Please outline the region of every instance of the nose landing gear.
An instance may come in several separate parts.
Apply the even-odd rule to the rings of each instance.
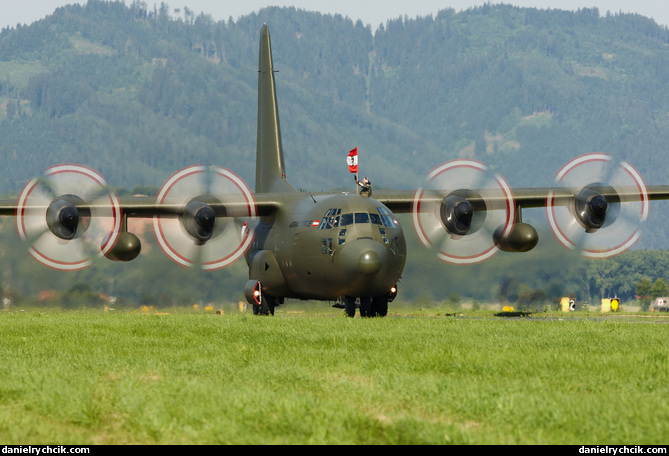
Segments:
[[[352,318],[355,316],[356,308],[359,308],[361,317],[365,318],[370,317],[383,317],[387,316],[388,308],[388,303],[393,301],[397,294],[397,287],[395,286],[388,292],[382,295],[375,297],[363,297],[357,298],[349,296],[345,296],[343,300],[343,307],[346,315]],[[336,303],[335,307],[342,308],[341,303]]]

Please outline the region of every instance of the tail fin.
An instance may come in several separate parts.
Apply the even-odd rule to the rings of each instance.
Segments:
[[[276,96],[275,83],[269,30],[266,24],[262,27],[260,35],[258,83],[258,111],[256,165],[256,193],[279,192],[290,192],[295,190],[287,181],[285,175],[283,153],[280,129],[278,108]]]

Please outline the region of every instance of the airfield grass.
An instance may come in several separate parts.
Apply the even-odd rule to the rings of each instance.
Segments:
[[[605,318],[496,318],[474,313],[463,319],[439,313],[424,315],[405,314],[381,319],[344,318],[343,314],[310,315],[277,311],[273,318],[229,312],[225,314],[180,311],[156,313],[45,310],[0,312],[0,439],[3,444],[535,444],[666,444],[669,440],[669,350],[667,346],[668,327],[659,316],[635,319]]]

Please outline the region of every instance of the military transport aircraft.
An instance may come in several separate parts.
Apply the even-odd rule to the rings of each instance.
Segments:
[[[327,300],[344,309],[347,315],[385,316],[396,293],[406,260],[405,234],[394,213],[410,213],[415,233],[423,245],[434,249],[442,261],[458,264],[473,264],[489,259],[499,251],[523,252],[531,250],[539,240],[535,228],[521,221],[523,208],[545,208],[552,231],[564,245],[593,258],[609,257],[628,249],[639,237],[638,225],[648,217],[650,199],[669,199],[669,186],[647,187],[634,168],[603,153],[588,154],[572,160],[558,172],[553,187],[514,190],[483,163],[472,160],[452,160],[439,165],[428,174],[423,188],[410,191],[376,191],[370,197],[352,193],[310,193],[295,190],[286,180],[269,31],[265,24],[260,31],[255,193],[234,173],[222,167],[195,165],[178,171],[167,180],[155,198],[141,197],[117,198],[101,175],[86,166],[68,164],[49,167],[42,178],[29,180],[16,201],[0,203],[0,215],[15,215],[18,236],[30,243],[29,254],[52,269],[77,270],[87,267],[96,255],[119,261],[131,261],[139,255],[142,243],[127,228],[127,218],[151,218],[157,243],[170,258],[182,266],[214,270],[226,267],[245,256],[250,271],[244,292],[256,314],[271,314],[286,299]]]

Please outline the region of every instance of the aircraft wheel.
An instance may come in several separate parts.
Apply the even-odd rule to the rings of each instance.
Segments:
[[[347,316],[352,318],[355,316],[356,308],[355,298],[348,296],[346,296],[344,302],[344,309]]]
[[[360,300],[360,313],[361,317],[371,317],[372,315],[372,298],[370,297],[361,297]]]
[[[262,296],[261,305],[253,305],[253,315],[274,315],[275,308],[276,304],[276,297],[264,294]]]
[[[388,308],[388,294],[383,295],[375,298],[373,298],[371,306],[371,316],[376,317],[383,317],[387,316]]]

